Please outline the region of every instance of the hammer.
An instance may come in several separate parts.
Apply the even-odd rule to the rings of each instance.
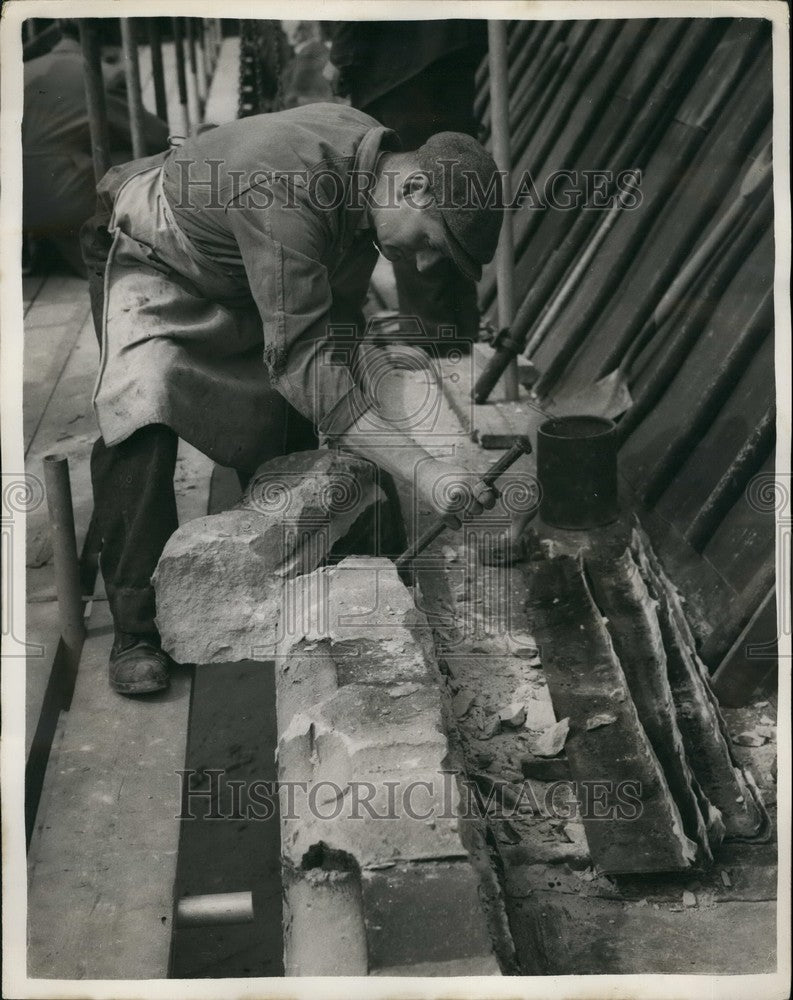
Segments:
[[[411,565],[416,556],[435,540],[448,526],[445,520],[439,516],[397,559],[395,565],[398,571],[406,569]],[[523,455],[531,452],[531,445],[528,438],[523,437],[515,444],[485,472],[479,483],[487,487],[492,487],[501,475],[509,468]]]

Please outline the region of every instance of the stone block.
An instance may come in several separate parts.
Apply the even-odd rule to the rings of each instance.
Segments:
[[[480,897],[478,875],[467,861],[436,860],[428,863],[399,864],[389,868],[362,872],[362,891],[369,969],[371,975],[499,975],[500,971],[491,940]]]
[[[460,798],[456,778],[447,768],[448,743],[441,727],[441,696],[438,687],[419,686],[406,695],[378,685],[352,684],[338,689],[332,696],[293,715],[287,729],[282,732],[278,748],[279,780],[285,785],[281,792],[282,854],[295,867],[303,866],[317,844],[351,855],[361,867],[395,860],[440,857],[468,857],[460,833]],[[295,789],[292,809],[285,800],[288,785]]]
[[[284,609],[277,651],[279,656],[290,655],[294,646],[303,640],[314,641],[329,638],[335,643],[355,642],[367,640],[389,654],[405,654],[417,647],[434,661],[434,649],[431,631],[424,614],[416,608],[411,594],[399,578],[394,565],[389,559],[366,556],[349,556],[333,567],[324,567],[315,573],[297,577],[289,581],[284,588]]]
[[[158,623],[164,647],[178,662],[204,663],[266,658],[274,653],[278,641],[285,580],[311,572],[322,562],[331,548],[382,495],[375,481],[373,466],[355,458],[321,450],[294,454],[265,463],[258,471],[239,504],[232,510],[190,521],[178,529],[167,543],[154,576]]]
[[[362,917],[367,927],[368,975],[436,975],[499,974],[499,965],[488,933],[499,941],[499,955],[513,953],[498,886],[491,870],[477,818],[470,815],[447,731],[448,707],[434,655],[430,630],[389,560],[348,556],[342,563],[287,582],[284,602],[291,608],[276,651],[276,684],[279,731],[278,770],[281,792],[282,858],[291,882],[319,869],[361,872],[363,880]],[[389,884],[399,904],[389,918],[399,929],[402,951],[390,952],[381,935],[373,938],[376,955],[369,948]],[[422,948],[410,935],[411,907],[420,900],[426,919]],[[470,941],[455,949],[452,923],[471,923]],[[310,908],[311,892],[305,885],[295,891],[295,903]],[[324,884],[318,889],[320,905],[329,891]],[[439,924],[435,910],[451,907]],[[289,947],[298,956],[299,942]],[[454,918],[455,907],[465,914]]]

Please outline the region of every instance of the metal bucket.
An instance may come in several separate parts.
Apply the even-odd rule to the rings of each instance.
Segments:
[[[569,529],[586,529],[609,524],[618,518],[617,449],[616,425],[609,419],[592,416],[571,416],[551,419],[539,426],[537,442],[537,473],[541,490],[540,515],[548,525]]]

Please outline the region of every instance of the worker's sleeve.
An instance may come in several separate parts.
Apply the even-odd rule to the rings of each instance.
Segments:
[[[324,220],[305,206],[287,207],[279,203],[267,208],[250,207],[250,192],[228,205],[227,212],[231,227],[237,241],[252,293],[262,320],[264,336],[264,358],[274,387],[300,412],[312,421],[320,433],[332,438],[346,431],[369,406],[362,389],[357,385],[350,370],[350,350],[341,350],[331,340],[333,296],[327,268],[321,261],[334,239]]]

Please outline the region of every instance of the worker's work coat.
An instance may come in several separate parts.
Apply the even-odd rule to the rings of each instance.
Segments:
[[[362,112],[336,105],[317,105],[239,120],[209,131],[161,158],[109,172],[99,192],[115,199],[109,230],[113,240],[106,266],[100,371],[93,403],[106,445],[118,443],[142,426],[163,422],[218,463],[252,469],[282,418],[282,397],[330,437],[345,430],[366,405],[348,367],[355,337],[362,332],[362,307],[376,255],[363,203],[351,188],[373,171],[380,148],[395,142],[394,136]],[[329,336],[343,328],[343,348],[332,351]]]

